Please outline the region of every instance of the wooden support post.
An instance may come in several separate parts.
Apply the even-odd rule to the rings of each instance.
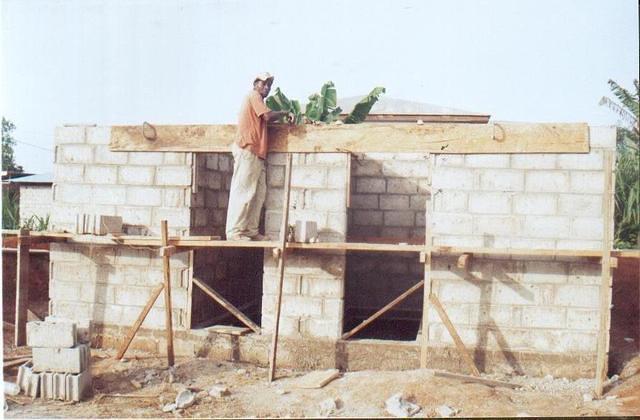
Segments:
[[[26,345],[26,325],[28,317],[29,275],[30,253],[30,233],[28,229],[20,229],[17,246],[16,300],[15,311],[15,346],[22,346]]]
[[[468,253],[463,253],[465,254],[460,255],[457,260],[457,267],[461,269],[468,270],[469,270],[471,261],[472,259],[472,254]]]
[[[459,352],[474,376],[480,376],[480,373],[474,363],[465,346],[454,327],[453,324],[446,313],[440,301],[435,295],[431,294],[429,298],[452,338]]]
[[[341,339],[345,340],[351,337],[363,329],[372,322],[391,309],[403,301],[409,296],[420,288],[424,285],[424,280],[422,280],[416,284],[379,310],[350,331],[342,335]]]
[[[612,151],[605,151],[604,156],[604,165],[603,216],[603,235],[601,267],[600,304],[600,317],[597,350],[595,394],[599,399],[602,395],[605,381],[607,376],[608,366],[609,337],[610,323],[610,309],[612,296],[611,291],[611,252],[613,237],[613,196],[614,192],[613,165],[613,155]]]
[[[278,286],[276,298],[274,325],[270,354],[270,362],[268,380],[272,382],[275,375],[279,325],[281,306],[284,271],[284,267],[286,252],[286,244],[288,233],[288,225],[289,209],[292,162],[292,154],[288,152],[285,173],[285,185],[282,221],[280,233],[281,234],[280,243],[280,255],[278,261]]]
[[[120,348],[116,356],[116,359],[122,359],[127,350],[140,327],[160,294],[164,288],[164,283],[158,285],[153,291],[148,301],[136,320],[134,324],[128,332],[124,342]]]
[[[217,302],[238,319],[248,327],[258,334],[260,333],[260,327],[256,324],[222,296],[213,289],[204,283],[197,279],[193,277],[192,282],[197,286],[205,293]]]
[[[165,307],[165,320],[167,349],[167,358],[169,366],[174,366],[174,361],[173,334],[172,327],[172,312],[171,295],[170,272],[170,256],[165,254],[163,258],[164,289]],[[169,247],[168,234],[168,225],[166,220],[161,220],[161,238],[163,247]]]
[[[423,303],[421,325],[421,341],[420,364],[420,368],[426,368],[427,360],[429,327],[429,299],[432,289],[431,269],[432,249],[433,245],[431,227],[431,214],[430,210],[433,204],[432,194],[430,191],[425,207],[425,252],[420,254],[420,258],[424,263],[424,274]],[[429,155],[429,166],[427,176],[427,183],[430,189],[431,184],[432,172],[435,166],[435,155]]]

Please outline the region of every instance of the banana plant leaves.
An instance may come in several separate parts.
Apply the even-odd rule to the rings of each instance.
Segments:
[[[274,111],[284,111],[291,112],[294,116],[294,123],[298,125],[303,123],[303,116],[301,112],[301,107],[299,101],[295,100],[289,100],[279,88],[276,88],[274,94],[268,97],[265,102],[268,108]]]
[[[345,118],[344,123],[349,124],[354,124],[363,122],[370,111],[372,107],[377,101],[381,94],[385,93],[385,87],[375,87],[369,94],[354,106],[354,108],[349,115]]]
[[[305,115],[309,120],[330,123],[334,121],[339,115],[342,110],[337,105],[337,92],[334,84],[332,81],[328,81],[323,85],[319,94],[315,93],[310,96],[305,111]]]

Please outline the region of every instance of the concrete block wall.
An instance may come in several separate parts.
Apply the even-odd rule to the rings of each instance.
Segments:
[[[603,190],[605,170],[603,155],[606,150],[615,150],[615,127],[595,127],[590,129],[591,152],[582,154],[443,155],[436,155],[432,183],[433,242],[437,245],[501,248],[584,249],[601,249],[604,223],[602,210],[604,197]],[[566,257],[528,257],[500,259],[473,259],[469,273],[457,268],[455,258],[434,257],[432,269],[433,289],[438,295],[462,338],[470,347],[494,349],[509,352],[521,350],[540,352],[595,354],[599,312],[600,265],[592,260]],[[433,344],[451,344],[451,340],[435,311],[430,310],[429,339]]]
[[[603,152],[615,148],[615,128],[593,128],[590,133],[592,147],[590,153],[580,154],[443,155],[436,155],[432,183],[433,205],[432,233],[434,245],[508,248],[577,249],[600,249],[602,245],[603,224],[602,213],[604,173]]]
[[[74,320],[91,320],[99,324],[129,326],[133,324],[156,286],[163,282],[162,260],[156,251],[126,247],[76,245],[53,242],[50,246],[50,281],[49,285],[50,307],[49,313],[58,317]],[[189,252],[172,255],[170,262],[172,291],[173,323],[175,328],[183,329],[188,327],[188,291],[190,271]],[[162,292],[142,325],[142,327],[160,329],[164,328],[164,297]]]
[[[54,230],[74,232],[76,213],[91,213],[122,216],[125,233],[160,235],[160,220],[167,219],[171,235],[185,235],[189,233],[191,222],[191,194],[193,153],[155,152],[109,152],[110,127],[79,126],[57,127],[55,134],[55,147],[52,224]]]
[[[345,252],[296,251],[288,253],[286,262],[280,325],[281,334],[287,336],[309,336],[334,339],[339,337],[342,331],[345,261]],[[289,221],[292,225],[296,219],[317,221],[320,241],[345,241],[347,229],[347,210],[348,155],[340,153],[330,154],[293,154]],[[274,239],[278,238],[281,223],[284,185],[285,154],[274,153],[269,155],[267,177],[268,186],[265,218],[266,234]],[[264,252],[264,265],[262,311],[262,327],[267,331],[273,330],[278,277],[277,262],[269,249]]]
[[[160,236],[160,220],[167,219],[170,235],[185,235],[191,233],[192,203],[193,153],[109,152],[110,127],[80,126],[67,126],[56,128],[53,197],[51,224],[55,231],[74,231],[76,213],[91,213],[122,216],[124,233]],[[49,293],[50,297],[50,314],[74,320],[90,319],[99,324],[112,325],[132,325],[155,287],[163,281],[162,260],[156,251],[144,248],[85,245],[51,244]],[[188,327],[188,290],[190,271],[189,253],[185,252],[171,256],[173,323],[177,329]],[[162,293],[142,326],[149,328],[164,328],[164,300]]]
[[[233,171],[233,159],[231,153],[196,153],[194,159],[194,186],[191,192],[190,208],[192,209],[191,218],[191,235],[216,235],[224,237],[225,232],[226,214],[228,206],[230,184]]]
[[[52,210],[52,190],[51,185],[45,184],[36,184],[32,185],[20,185],[20,200],[19,204],[20,222],[21,225],[35,215],[44,220],[49,216],[50,217]]]

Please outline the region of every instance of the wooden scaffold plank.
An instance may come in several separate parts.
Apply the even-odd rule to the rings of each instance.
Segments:
[[[420,125],[408,123],[373,123],[334,125],[310,125],[294,126],[275,124],[269,126],[269,152],[324,153],[346,152],[435,153],[583,153],[589,152],[588,127],[586,123],[528,123],[496,122],[487,124],[441,123],[427,123]],[[134,126],[114,126],[111,131],[110,148],[113,151],[223,152],[229,152],[236,130],[234,125],[155,125],[156,137],[144,138],[142,125]]]
[[[164,288],[165,310],[165,323],[167,347],[167,357],[169,366],[173,366],[175,361],[174,358],[173,337],[172,314],[171,292],[170,269],[170,257],[169,253],[164,253],[162,257],[163,259],[163,272]],[[164,250],[169,246],[168,235],[168,224],[166,220],[161,220],[161,228],[162,246]]]

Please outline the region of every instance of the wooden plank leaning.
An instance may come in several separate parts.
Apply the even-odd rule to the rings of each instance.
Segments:
[[[153,289],[152,293],[145,306],[139,315],[133,326],[130,329],[127,335],[116,356],[116,359],[122,359],[134,338],[137,332],[157,299],[164,288],[164,282],[158,285]]]
[[[22,346],[26,345],[26,325],[28,318],[29,283],[30,247],[30,233],[28,229],[20,229],[17,246],[17,264],[16,287],[15,327],[15,346]]]
[[[610,310],[612,297],[611,282],[612,284],[611,269],[611,253],[613,234],[612,226],[613,224],[613,197],[614,191],[613,164],[613,151],[604,151],[604,169],[603,216],[603,235],[601,267],[600,304],[600,318],[597,348],[596,373],[595,393],[597,397],[602,397],[604,385],[607,376],[608,364],[609,338],[610,322]]]
[[[214,300],[233,315],[244,324],[255,332],[259,334],[261,332],[260,327],[256,324],[231,303],[209,286],[198,279],[193,277],[192,282],[202,290],[206,294]]]
[[[170,255],[166,253],[162,256],[163,260],[164,294],[165,302],[165,326],[166,330],[167,352],[168,365],[173,367],[174,363],[173,332],[172,331],[172,313],[171,294],[170,271]],[[162,245],[165,249],[169,245],[168,226],[167,220],[161,220],[161,235]]]
[[[280,250],[278,260],[278,285],[276,299],[274,322],[274,327],[270,352],[268,381],[272,382],[275,376],[277,348],[278,340],[279,324],[281,308],[282,293],[284,274],[284,267],[286,252],[286,246],[288,231],[288,225],[289,209],[292,163],[292,154],[288,152],[285,173],[285,185],[282,221],[280,232],[281,236],[280,241]]]
[[[429,298],[452,338],[458,351],[474,376],[480,376],[480,372],[479,372],[460,337],[439,300],[434,294],[431,294]]]
[[[423,303],[421,325],[421,335],[420,368],[426,368],[428,351],[429,317],[429,311],[430,297],[432,288],[431,269],[432,249],[433,245],[431,227],[432,202],[433,202],[430,192],[426,201],[425,210],[425,249],[423,254],[421,254],[421,261],[424,265],[424,276]],[[434,169],[435,163],[435,155],[430,155],[428,160],[429,164],[427,176],[427,185],[431,188],[431,175]]]
[[[345,340],[351,337],[356,334],[363,329],[372,322],[397,305],[403,301],[409,296],[420,288],[424,285],[424,280],[417,283],[390,302],[371,316],[362,322],[354,328],[348,332],[342,335],[341,339]]]

